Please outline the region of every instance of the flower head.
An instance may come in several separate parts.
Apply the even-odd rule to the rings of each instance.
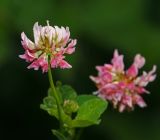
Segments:
[[[34,25],[33,29],[34,37],[34,42],[28,39],[24,32],[21,34],[22,42],[21,42],[25,52],[24,54],[19,56],[20,58],[25,59],[27,62],[32,63],[28,66],[29,70],[30,68],[34,68],[34,70],[38,70],[40,67],[44,73],[48,71],[48,59],[50,56],[50,64],[52,68],[56,68],[59,67],[63,69],[66,68],[71,68],[72,66],[65,61],[64,58],[65,58],[64,54],[71,54],[75,51],[76,39],[70,39],[70,32],[68,26],[67,28],[55,26],[53,27],[48,24],[49,25],[45,26],[38,25],[38,23],[37,21]]]
[[[120,112],[122,112],[126,109],[127,110],[133,110],[135,105],[137,105],[141,107],[145,107],[147,105],[146,104],[142,97],[142,94],[150,92],[145,89],[149,82],[155,81],[156,75],[154,74],[156,70],[156,66],[153,66],[153,68],[149,73],[143,72],[142,76],[138,76],[138,73],[139,69],[143,67],[145,63],[145,58],[138,54],[135,56],[133,64],[130,66],[128,70],[124,70],[124,68],[123,55],[119,55],[118,51],[116,50],[115,50],[113,58],[111,62],[111,64],[106,64],[103,66],[97,66],[96,68],[98,71],[98,76],[94,77],[95,76],[90,76],[91,80],[95,83],[98,89],[98,91],[94,92],[99,96],[109,101],[113,104],[114,108],[118,108]]]

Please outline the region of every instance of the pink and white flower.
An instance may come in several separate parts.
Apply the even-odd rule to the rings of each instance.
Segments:
[[[64,60],[65,58],[64,54],[72,54],[75,50],[75,46],[77,42],[77,40],[75,39],[70,39],[70,32],[68,27],[64,28],[64,27],[59,28],[58,26],[51,27],[48,22],[48,24],[49,25],[45,26],[38,25],[38,23],[37,21],[34,25],[33,29],[34,37],[34,42],[28,39],[24,32],[22,32],[21,36],[22,40],[21,42],[23,47],[25,51],[25,53],[21,55],[19,55],[19,57],[26,60],[26,62],[32,63],[28,66],[28,69],[33,68],[34,70],[38,70],[40,67],[44,73],[48,71],[48,59],[50,55],[50,64],[52,68],[56,68],[59,67],[63,69],[66,68],[71,68],[72,66]]]
[[[156,66],[153,66],[153,68],[149,73],[145,72],[140,76],[138,76],[138,73],[139,69],[143,67],[145,63],[145,58],[143,57],[139,54],[136,55],[133,64],[128,68],[130,69],[126,70],[124,68],[123,55],[119,55],[118,51],[116,50],[115,50],[113,58],[111,62],[111,64],[106,64],[103,66],[95,66],[98,71],[98,76],[90,76],[91,80],[95,83],[98,89],[99,90],[95,92],[98,96],[103,98],[109,101],[113,104],[114,108],[118,108],[121,113],[125,110],[133,110],[135,105],[142,107],[142,108],[146,106],[146,104],[142,97],[142,94],[150,92],[145,89],[149,82],[155,81],[156,75],[154,74],[156,70]]]

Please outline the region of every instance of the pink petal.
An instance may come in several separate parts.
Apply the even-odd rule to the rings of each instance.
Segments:
[[[34,25],[33,29],[34,37],[35,44],[38,45],[39,39],[40,41],[42,27],[38,25],[38,23],[37,21]]]
[[[27,49],[31,50],[35,49],[34,43],[28,39],[24,32],[22,32],[21,35],[22,41],[21,42],[24,49],[27,50]]]
[[[97,77],[91,76],[90,75],[90,79],[96,83],[96,84],[100,83],[100,81],[101,79]]]
[[[138,70],[137,66],[133,64],[127,71],[127,73],[126,71],[127,76],[132,77],[136,77],[138,74]]]
[[[72,68],[72,66],[64,60],[62,60],[62,62],[61,60],[59,64],[60,68],[64,69],[67,68]]]
[[[112,83],[107,83],[109,84],[102,84],[99,89],[98,91],[101,92],[105,92],[107,94],[111,94],[109,93],[114,94],[116,90],[117,93],[118,91],[118,86],[117,85]]]
[[[145,58],[143,57],[139,54],[138,54],[135,56],[134,63],[139,69],[143,67],[145,63]]]
[[[126,106],[127,105],[121,104],[119,106],[119,112],[123,112],[125,110]]]
[[[128,107],[132,108],[133,106],[132,101],[132,97],[129,95],[125,95],[123,98],[122,103],[127,105]]]
[[[64,42],[65,45],[68,41],[70,36],[69,26],[68,28],[67,26],[65,30],[63,30],[63,33],[65,37],[63,38]]]
[[[98,73],[102,73],[106,71],[106,68],[103,66],[96,66],[96,69],[100,72]]]
[[[75,46],[74,48],[75,44],[76,46],[77,40],[72,40],[69,44],[67,48],[65,48],[64,53],[71,54],[75,51]]]
[[[108,72],[104,72],[106,73],[101,74],[102,79],[105,83],[109,83],[112,82],[112,78],[113,80],[112,75]]]
[[[114,67],[110,64],[105,64],[104,67],[109,71],[111,71],[113,68]]]
[[[31,62],[36,58],[33,53],[31,53],[27,50],[26,49],[25,54],[21,55],[18,56],[22,59],[24,59],[28,62]]]
[[[139,94],[145,94],[143,93],[149,94],[150,92],[143,87],[139,86],[135,86],[134,91]]]
[[[45,55],[43,56],[42,56],[37,60],[39,64],[39,65],[42,69],[43,73],[48,71],[48,59],[47,61],[48,57],[47,59]]]
[[[43,34],[41,33],[44,38],[48,38],[49,44],[50,45],[54,44],[53,43],[52,38],[53,40],[53,35],[55,31],[53,30],[56,30],[52,27],[48,25],[49,26],[46,26],[42,28],[43,30]]]
[[[53,68],[57,68],[59,64],[64,58],[64,56],[60,53],[61,54],[57,54],[57,56],[53,57],[51,60],[51,67]]]
[[[57,68],[58,65],[56,59],[52,59],[51,62],[51,67],[53,68]]]
[[[153,68],[149,73],[143,72],[143,75],[142,76],[137,78],[137,81],[136,81],[138,85],[143,87],[147,86],[149,82],[153,82],[155,80],[156,76],[156,74],[154,74],[156,70],[156,66],[154,64]]]
[[[33,68],[34,70],[38,70],[40,66],[39,65],[38,61],[37,60],[35,61],[28,66],[27,68],[29,69]]]
[[[114,99],[115,100],[117,100],[117,102],[121,101],[123,94],[124,93],[118,92],[116,94],[115,92]]]
[[[138,95],[136,95],[135,94],[134,99],[136,103],[136,104],[142,108],[146,107],[147,106],[142,97]]]
[[[149,83],[150,82],[151,82],[155,80],[156,76],[154,73],[155,73],[157,68],[155,64],[152,69],[148,74]],[[153,74],[154,74],[154,75],[153,76]]]
[[[120,89],[126,89],[126,83],[122,81],[121,81],[117,84]]]
[[[44,56],[42,56],[36,60],[30,65],[28,67],[28,69],[34,68],[32,69],[37,70],[40,68],[38,67],[41,67],[43,72],[47,72],[48,70],[48,63]]]
[[[57,26],[54,26],[57,38],[57,42],[60,42],[63,38],[62,30]]]
[[[119,55],[117,50],[115,50],[113,60],[112,58],[112,63],[116,71],[121,72],[124,70],[124,64],[123,59],[123,55]]]
[[[44,63],[42,67],[41,65],[42,69],[43,74],[44,72],[48,72],[48,63],[45,63],[45,65]]]

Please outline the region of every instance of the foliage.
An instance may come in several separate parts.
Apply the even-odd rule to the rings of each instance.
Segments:
[[[52,131],[54,135],[55,135],[61,140],[65,140],[68,138],[74,137],[75,129],[77,128],[86,127],[100,123],[100,118],[103,112],[106,110],[108,103],[100,98],[92,95],[80,95],[78,96],[76,92],[71,86],[67,85],[63,85],[60,83],[58,83],[56,89],[59,94],[61,98],[61,104],[63,108],[62,111],[62,118],[64,126],[65,136],[61,131],[55,130]],[[40,105],[41,109],[42,109],[48,112],[48,114],[55,117],[59,120],[58,112],[57,107],[56,101],[53,95],[51,88],[49,88],[48,92],[48,96],[43,99],[43,104]]]

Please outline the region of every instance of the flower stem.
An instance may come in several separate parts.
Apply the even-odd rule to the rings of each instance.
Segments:
[[[51,88],[53,95],[56,101],[58,113],[58,116],[60,124],[60,132],[63,128],[63,124],[62,115],[61,109],[63,109],[61,107],[60,100],[55,87],[53,80],[52,72],[51,71],[50,58],[48,60],[48,76]]]

